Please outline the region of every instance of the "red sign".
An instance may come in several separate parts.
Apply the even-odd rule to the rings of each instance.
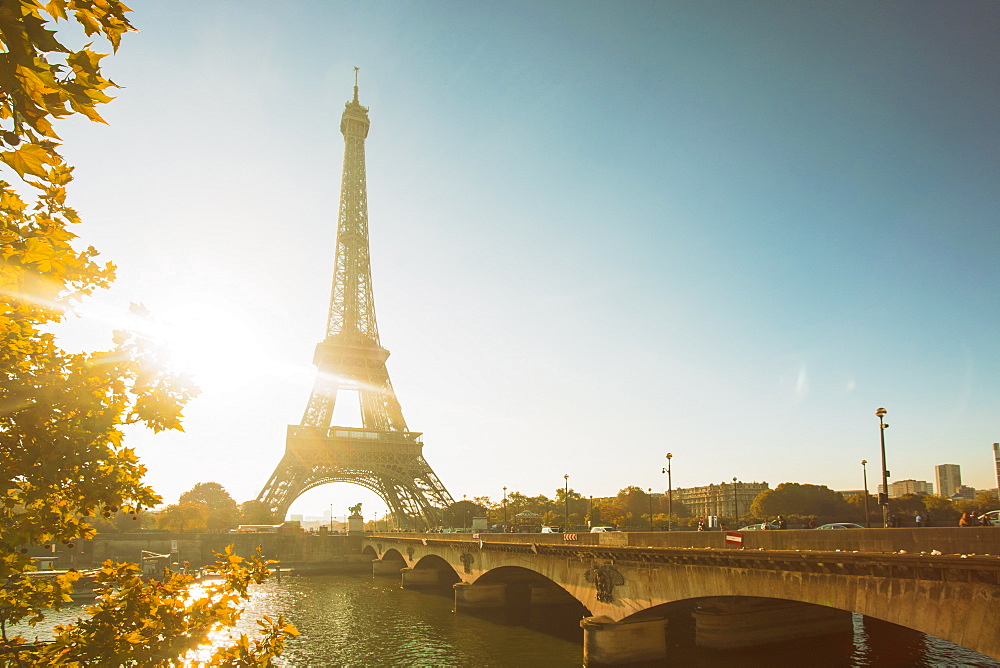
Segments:
[[[577,534],[573,533],[567,533],[562,535],[565,541],[574,541],[578,540],[578,538]]]
[[[726,544],[737,545],[742,545],[743,538],[741,533],[731,532],[727,532],[725,535],[725,540]]]

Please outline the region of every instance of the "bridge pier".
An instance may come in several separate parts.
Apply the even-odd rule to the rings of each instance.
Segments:
[[[753,646],[836,633],[848,633],[853,631],[851,612],[813,604],[748,597],[711,598],[697,607],[693,614],[696,630],[696,644],[700,647],[719,649],[729,649]]]
[[[583,662],[585,666],[600,665],[616,665],[644,661],[665,661],[667,657],[666,630],[666,620],[660,619],[628,623],[622,622],[614,622],[608,617],[587,617],[579,622],[584,632],[584,650]]]
[[[455,597],[455,609],[458,611],[474,609],[484,609],[504,607],[507,602],[506,592],[507,584],[490,584],[478,585],[460,582],[453,585]]]
[[[385,575],[397,575],[401,569],[405,567],[405,562],[394,560],[388,560],[378,559],[372,561],[372,572],[374,576]]]
[[[411,568],[403,568],[399,571],[401,575],[401,583],[404,588],[431,586],[437,585],[439,582],[440,571],[432,568],[417,569]]]

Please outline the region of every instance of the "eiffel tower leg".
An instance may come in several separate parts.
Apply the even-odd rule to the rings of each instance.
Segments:
[[[403,501],[400,497],[394,484],[390,481],[383,479],[385,493],[383,497],[387,504],[394,519],[395,528],[408,530],[412,528],[410,516]]]
[[[304,491],[303,482],[308,473],[294,458],[286,454],[279,463],[268,482],[258,496],[257,500],[265,504],[271,512],[275,522],[280,522],[284,520],[291,505]]]

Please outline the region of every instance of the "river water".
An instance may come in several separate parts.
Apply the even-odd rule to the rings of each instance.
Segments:
[[[579,610],[550,609],[497,611],[484,615],[454,614],[450,588],[433,591],[402,590],[398,578],[338,574],[334,575],[285,576],[256,587],[238,630],[251,636],[256,629],[254,618],[284,614],[303,634],[291,640],[277,665],[310,667],[355,666],[576,667],[582,664],[582,634],[579,624]],[[865,620],[855,615],[855,633],[787,643],[749,650],[727,651],[704,650],[693,646],[693,625],[681,616],[668,624],[671,665],[696,667],[783,666],[877,667],[1000,666],[998,662],[955,645],[901,627]],[[70,607],[49,618],[51,623],[71,621],[81,610]]]

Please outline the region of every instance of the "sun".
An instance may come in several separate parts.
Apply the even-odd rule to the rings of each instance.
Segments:
[[[114,330],[132,332],[148,341],[156,349],[161,360],[171,372],[184,374],[204,393],[237,393],[261,384],[263,376],[282,377],[303,374],[303,369],[283,359],[280,354],[282,346],[274,342],[268,331],[233,304],[208,293],[198,296],[188,292],[176,292],[166,298],[124,307],[119,295],[91,299],[68,311],[66,319],[52,328],[63,348],[70,352],[82,352],[108,349]]]

